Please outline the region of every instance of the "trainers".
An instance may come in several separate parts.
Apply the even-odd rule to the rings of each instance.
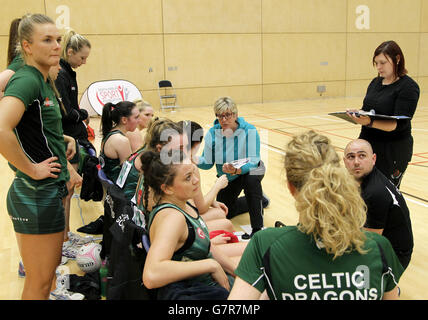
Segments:
[[[275,228],[283,227],[287,226],[285,224],[280,221],[276,221],[275,224]]]
[[[80,247],[70,240],[67,241],[63,243],[62,252],[62,256],[64,256],[71,259],[75,259],[77,254]]]
[[[263,229],[259,228],[257,229],[253,229],[250,235],[247,233],[243,234],[241,238],[244,240],[250,240],[255,233]]]
[[[56,274],[56,289],[50,293],[50,297],[49,300],[82,300],[86,297],[84,295],[79,293],[75,293],[68,291],[68,288],[70,288],[70,274],[61,274],[60,270],[57,267]]]
[[[26,275],[24,266],[21,260],[19,263],[18,274],[18,275],[20,278],[24,278]]]
[[[57,272],[56,275],[56,289],[66,289],[66,291],[69,287],[70,289],[69,282],[70,284],[69,277],[71,275],[67,274],[61,274]]]
[[[75,245],[82,246],[88,243],[93,242],[94,242],[94,237],[90,236],[87,236],[83,237],[77,234],[70,232],[68,232],[68,236],[69,240],[73,242]]]
[[[86,297],[83,294],[79,293],[73,293],[69,291],[64,288],[58,288],[53,291],[50,294],[49,300],[82,300]]]
[[[61,259],[61,263],[59,264],[63,265],[67,264],[67,263],[69,259],[68,257],[64,256],[62,256]]]

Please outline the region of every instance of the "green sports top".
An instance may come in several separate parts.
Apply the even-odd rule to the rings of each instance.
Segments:
[[[135,161],[144,151],[144,146],[131,155],[122,165],[121,170],[115,183],[124,191],[125,196],[128,200],[132,200],[136,192],[137,187],[140,176],[140,172],[138,170],[135,165]]]
[[[39,163],[53,156],[58,156],[58,161],[61,165],[61,171],[58,178],[47,178],[39,181],[36,183],[56,182],[60,182],[69,180],[69,173],[67,169],[66,150],[61,121],[61,114],[58,101],[49,83],[45,81],[43,76],[39,70],[32,66],[24,65],[12,76],[7,85],[5,91],[4,96],[11,96],[20,99],[24,104],[25,110],[14,132],[23,151],[30,161],[34,163]],[[35,183],[36,180],[34,180],[22,172],[17,169],[16,176],[22,177]]]
[[[141,174],[137,183],[133,200],[134,203],[136,204],[137,208],[144,212],[146,212],[146,210],[144,206],[144,174]]]
[[[354,250],[335,259],[322,248],[322,243],[314,241],[312,236],[299,231],[296,226],[278,228],[269,228],[256,233],[249,243],[235,272],[238,276],[261,292],[267,289],[270,299],[297,300],[355,300],[382,299],[383,293],[392,290],[397,284],[402,273],[403,269],[388,240],[383,236],[370,232],[365,232],[367,239],[365,244],[366,254],[361,254]],[[382,248],[384,254],[382,255],[378,245]]]
[[[194,239],[190,246],[184,245],[185,249],[181,248],[174,253],[171,260],[178,261],[196,261],[211,258],[212,256],[210,252],[210,240],[208,228],[202,218],[199,214],[196,208],[193,207],[197,213],[197,218],[193,217],[177,206],[169,203],[165,203],[154,207],[149,215],[148,228],[149,233],[151,225],[157,213],[165,208],[173,208],[182,214],[183,214],[189,227],[189,238],[194,236]],[[202,282],[209,285],[218,285],[214,281],[210,274],[204,274],[191,279],[193,281]],[[190,232],[194,232],[193,236]]]
[[[15,72],[17,72],[21,67],[25,65],[25,63],[21,55],[22,54],[17,54],[15,57],[7,67],[7,69],[11,70]]]
[[[106,142],[112,135],[116,134],[120,134],[125,135],[119,130],[114,130],[110,132],[109,132],[106,137],[102,140],[102,147],[99,158],[101,166],[108,179],[109,179],[113,182],[115,182],[118,177],[121,170],[120,160],[119,158],[115,159],[112,159],[108,157],[104,154],[104,146]]]

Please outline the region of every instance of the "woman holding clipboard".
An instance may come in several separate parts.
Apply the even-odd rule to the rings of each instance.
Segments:
[[[419,85],[408,76],[402,51],[395,41],[385,41],[375,49],[373,63],[378,72],[378,76],[372,80],[368,87],[366,95],[363,101],[362,111],[373,111],[377,114],[393,116],[406,116],[410,119],[397,120],[393,119],[377,119],[369,116],[355,115],[356,110],[347,110],[349,116],[358,124],[363,125],[359,137],[370,142],[377,157],[376,167],[399,188],[404,173],[411,159],[413,151],[413,138],[411,134],[411,119],[415,113],[420,93]]]

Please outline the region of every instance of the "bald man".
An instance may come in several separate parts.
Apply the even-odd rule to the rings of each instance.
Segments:
[[[367,206],[367,218],[365,226],[366,230],[379,233],[385,236],[391,243],[404,269],[409,265],[413,248],[413,237],[409,211],[404,198],[400,192],[391,181],[386,178],[375,166],[376,160],[376,154],[374,154],[370,143],[362,139],[358,139],[350,142],[346,147],[344,153],[344,163],[350,174],[360,183],[361,189],[361,194]]]

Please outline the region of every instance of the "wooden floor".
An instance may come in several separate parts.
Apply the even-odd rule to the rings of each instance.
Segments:
[[[262,143],[261,154],[267,168],[263,183],[264,192],[269,196],[271,203],[265,211],[265,226],[273,226],[277,219],[288,225],[296,224],[298,217],[294,206],[294,202],[285,185],[285,176],[283,166],[284,148],[292,135],[311,129],[315,130],[329,137],[341,157],[347,143],[358,136],[361,127],[327,115],[328,112],[341,111],[347,108],[360,108],[363,97],[355,98],[336,98],[292,101],[258,104],[238,105],[239,115],[258,128]],[[404,194],[411,213],[415,245],[411,263],[399,282],[403,299],[428,299],[428,283],[425,278],[428,274],[428,202],[428,94],[422,94],[412,124],[415,143],[413,159],[402,182],[401,190]],[[0,158],[0,172],[3,177],[0,183],[0,299],[19,299],[25,280],[18,278],[17,271],[20,258],[11,222],[6,209],[6,196],[13,177],[12,173],[5,160]],[[201,107],[199,108],[182,108],[175,112],[154,112],[159,116],[166,116],[174,120],[193,120],[198,122],[206,129],[210,128],[214,119],[212,107]],[[83,214],[84,223],[89,223],[102,214],[102,203],[80,201]],[[79,211],[77,199],[72,199],[71,228],[73,232],[83,224]],[[201,171],[203,189],[207,191],[215,181],[215,173],[214,168],[208,171]],[[240,226],[249,224],[248,213],[232,219],[238,230]],[[80,273],[73,260],[66,265],[74,273]],[[90,125],[97,131],[100,119],[93,118]],[[100,139],[98,133],[95,144],[99,148]]]

